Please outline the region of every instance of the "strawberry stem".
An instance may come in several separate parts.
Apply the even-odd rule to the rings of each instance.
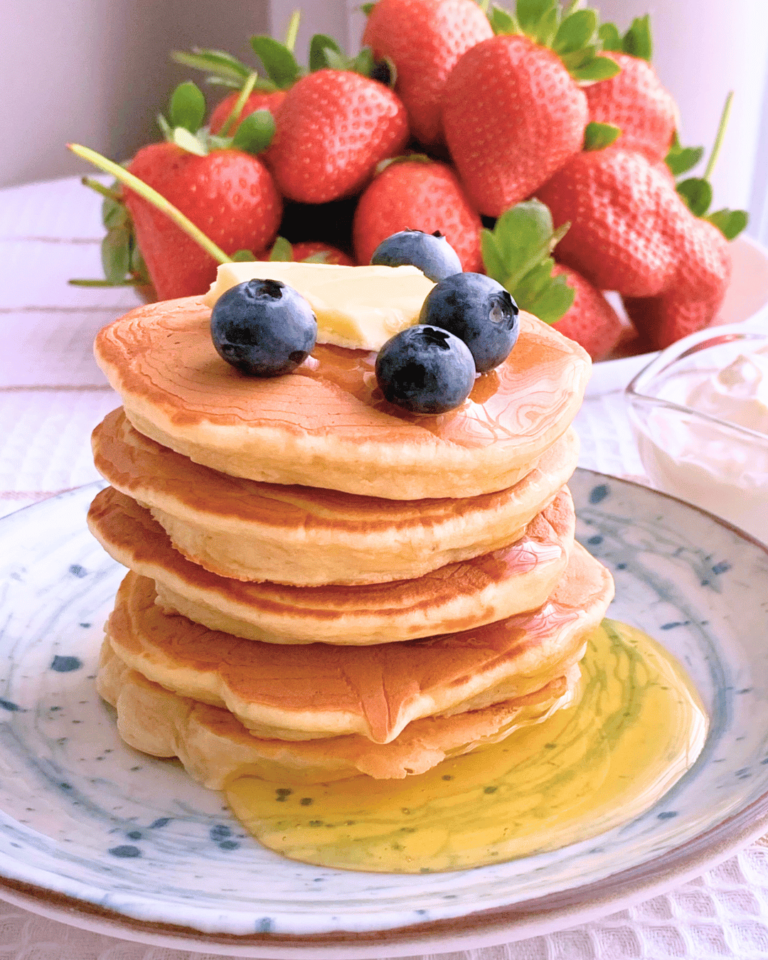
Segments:
[[[734,92],[730,91],[727,96],[721,116],[714,144],[703,177],[704,180],[709,180],[715,166],[723,141],[729,118]]]
[[[252,92],[258,76],[255,72],[250,73],[243,86],[233,107],[219,131],[219,136],[225,137],[229,135],[229,131],[239,116]]]
[[[155,190],[121,166],[109,160],[94,150],[78,144],[67,144],[67,148],[76,155],[111,175],[166,215],[220,264],[232,262],[230,258],[176,207]]]
[[[80,279],[74,278],[67,281],[69,285],[80,287],[106,288],[135,286],[139,286],[143,285],[143,281],[134,278],[130,279],[126,279],[116,283],[106,279]]]
[[[88,187],[106,198],[118,203],[122,203],[122,198],[117,192],[108,188],[95,179],[88,177],[82,177],[81,180],[82,185]]]
[[[292,53],[294,52],[301,18],[301,10],[295,10],[292,14],[287,28],[286,35],[285,45]]]

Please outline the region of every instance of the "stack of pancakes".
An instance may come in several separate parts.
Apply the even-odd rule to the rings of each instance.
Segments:
[[[566,484],[577,463],[578,445],[571,424],[582,400],[590,362],[581,348],[530,316],[522,315],[519,341],[504,365],[478,378],[471,397],[458,410],[437,416],[414,416],[386,403],[375,384],[375,354],[321,344],[293,374],[265,380],[245,376],[218,358],[209,334],[210,309],[197,297],[140,307],[100,331],[95,356],[124,402],[93,432],[95,463],[111,485],[97,495],[89,513],[90,528],[110,554],[129,569],[108,622],[98,678],[99,692],[116,708],[120,733],[127,743],[154,756],[179,757],[192,776],[214,789],[241,775],[315,783],[362,774],[391,779],[425,771],[442,760],[496,741],[574,701],[587,637],[604,615],[614,589],[609,573],[574,541],[574,509]]]

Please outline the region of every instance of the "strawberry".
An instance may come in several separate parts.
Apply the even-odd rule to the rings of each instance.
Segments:
[[[663,160],[671,146],[676,123],[676,106],[671,96],[664,88],[650,63],[652,52],[649,16],[634,19],[628,31],[621,37],[613,24],[604,24],[598,29],[604,45],[604,55],[614,60],[622,69],[615,77],[585,87],[590,121],[617,126],[621,131],[621,146],[641,150],[652,162]]]
[[[571,161],[538,194],[549,203],[557,220],[573,219],[572,226],[557,252],[566,263],[582,268],[589,278],[621,292],[627,312],[650,347],[658,350],[712,323],[725,295],[731,272],[731,256],[727,241],[734,238],[748,224],[745,211],[723,209],[708,214],[713,192],[709,180],[725,130],[730,106],[730,94],[721,117],[714,147],[703,177],[691,177],[676,185],[674,177],[696,165],[704,154],[701,148],[682,148],[675,135],[665,163],[648,161],[644,155],[616,146],[583,154]]]
[[[236,130],[240,122],[247,116],[259,110],[268,109],[275,118],[279,109],[287,93],[281,89],[271,91],[256,91],[250,94],[245,103],[233,117],[233,122],[228,131],[232,133]],[[220,132],[231,115],[239,97],[238,91],[233,91],[218,104],[212,112],[209,122],[210,131],[215,134]]]
[[[729,283],[732,265],[728,240],[714,223],[690,213],[683,219],[676,237],[679,253],[678,266],[667,289],[656,298],[624,298],[625,309],[641,335],[652,349],[662,349],[681,338],[706,327],[713,321],[722,303]]]
[[[662,161],[670,149],[676,124],[676,107],[673,99],[661,84],[652,66],[642,59],[618,52],[608,52],[604,54],[616,61],[621,68],[621,72],[612,78],[587,86],[584,91],[587,98],[590,121],[615,125],[621,129],[620,145],[642,151],[651,161]]]
[[[171,202],[228,254],[244,249],[261,250],[272,241],[279,227],[282,205],[269,172],[258,158],[239,150],[217,150],[201,158],[171,143],[157,143],[141,148],[128,166],[128,170]],[[216,276],[217,263],[198,244],[139,195],[130,190],[125,193],[125,201],[133,219],[137,240],[159,299],[169,299],[205,293]]]
[[[323,69],[300,79],[288,92],[279,111],[275,138],[265,157],[281,193],[289,199],[310,203],[323,203],[353,194],[364,187],[380,161],[401,152],[408,138],[407,116],[403,104],[395,94],[382,84],[351,71]]]
[[[488,216],[499,216],[503,211],[531,194],[581,148],[587,119],[586,99],[555,54],[522,36],[498,36],[475,46],[462,57],[448,79],[444,100],[443,119],[448,146],[469,194],[480,211]]]
[[[518,2],[519,24],[498,8],[494,8],[495,26],[508,32],[480,42],[462,56],[448,78],[443,99],[443,123],[450,152],[469,195],[481,213],[494,217],[534,192],[581,148],[588,117],[587,100],[576,79],[597,79],[613,75],[620,69],[611,59],[594,56],[597,19],[593,11],[579,10],[566,16],[558,25],[561,7],[548,3],[531,4]]]
[[[570,223],[570,228],[558,247],[558,259],[581,273],[599,289],[614,290],[631,297],[653,296],[667,289],[676,270],[679,254],[677,242],[681,222],[689,213],[667,174],[641,154],[624,148],[617,143],[607,149],[586,151],[576,155],[542,187],[537,190],[537,197],[549,207],[556,224]]]
[[[370,11],[362,42],[369,47],[377,59],[386,58],[393,62],[397,73],[395,89],[407,108],[411,131],[422,144],[432,146],[442,142],[441,101],[447,77],[463,53],[479,42],[493,36],[493,31],[486,17],[474,0],[378,0]]]
[[[227,255],[242,250],[260,250],[269,245],[277,234],[282,212],[282,203],[269,172],[260,159],[243,148],[257,149],[268,142],[269,128],[265,134],[261,123],[271,120],[268,114],[252,114],[241,126],[228,147],[209,150],[209,144],[191,131],[198,129],[205,110],[204,98],[194,84],[182,84],[174,93],[171,104],[171,123],[161,122],[170,142],[151,144],[140,149],[128,166],[128,171],[172,204]],[[125,203],[132,218],[137,241],[158,298],[167,299],[204,293],[215,278],[217,261],[154,205],[138,193],[129,189],[124,192]]]
[[[590,355],[594,361],[603,359],[615,348],[628,326],[624,324],[605,296],[578,272],[557,263],[552,270],[552,276],[564,276],[568,284],[575,292],[573,304],[561,319],[552,326],[565,336],[579,343]]]
[[[456,176],[447,165],[422,157],[413,157],[391,162],[370,184],[359,200],[353,223],[353,245],[358,263],[367,264],[379,243],[392,234],[405,229],[413,229],[431,233],[437,231],[443,234],[459,256],[465,271],[476,272],[481,271],[480,231],[482,224],[479,216],[469,202]]]

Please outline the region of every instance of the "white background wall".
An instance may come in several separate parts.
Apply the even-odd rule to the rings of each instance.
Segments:
[[[0,55],[0,89],[5,91],[0,152],[0,186],[84,171],[83,164],[63,147],[68,140],[84,143],[116,159],[128,158],[141,145],[159,137],[154,117],[164,108],[171,88],[189,74],[169,61],[168,51],[198,45],[224,48],[244,59],[251,55],[248,36],[269,30],[269,0],[0,0],[2,51]]]
[[[154,115],[163,108],[172,85],[190,74],[169,62],[167,51],[199,45],[224,48],[250,62],[249,35],[265,31],[281,37],[293,8],[300,5],[304,14],[297,52],[303,57],[310,34],[320,31],[336,36],[349,50],[357,47],[363,22],[358,0],[179,0],[0,0],[3,11],[3,53],[0,59],[0,88],[11,93],[4,98],[4,135],[0,155],[0,186],[82,171],[82,165],[63,148],[67,140],[81,141],[115,158],[126,158],[141,144],[157,137]],[[687,144],[711,146],[727,90],[736,90],[730,128],[714,178],[716,204],[752,208],[754,233],[762,222],[768,239],[768,116],[766,91],[768,60],[768,0],[596,0],[604,20],[613,20],[624,29],[633,17],[650,11],[655,35],[655,68],[680,105],[682,137]]]

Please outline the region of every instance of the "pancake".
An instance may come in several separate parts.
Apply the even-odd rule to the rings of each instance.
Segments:
[[[384,401],[374,375],[375,353],[317,344],[311,356],[291,374],[267,379],[247,377],[218,357],[209,333],[210,309],[197,297],[140,306],[101,330],[96,339],[95,358],[123,400],[126,414],[138,431],[197,462],[230,475],[274,483],[307,485],[396,500],[474,496],[508,488],[530,472],[547,449],[565,432],[579,409],[590,370],[590,360],[581,347],[530,315],[521,312],[519,340],[505,363],[478,378],[469,399],[455,411],[437,416],[413,415]]]
[[[514,544],[477,558],[447,565],[420,578],[373,585],[298,587],[265,582],[246,582],[220,577],[191,562],[174,550],[166,533],[145,508],[109,487],[95,497],[88,514],[89,528],[111,556],[134,571],[155,580],[160,606],[178,612],[205,626],[248,639],[287,644],[326,643],[361,645],[395,642],[468,629],[541,606],[563,574],[573,542],[575,520],[572,498],[565,486],[550,505],[529,524],[523,537]]]
[[[384,582],[418,577],[447,564],[491,552],[520,538],[529,522],[548,505],[576,467],[579,443],[572,427],[541,457],[537,467],[511,489],[472,498],[393,501],[307,487],[268,484],[229,476],[200,465],[138,433],[120,410],[115,410],[94,431],[92,441],[96,467],[112,486],[148,507],[170,537],[175,548],[192,561],[221,576],[301,585]]]
[[[379,743],[391,742],[409,723],[424,717],[468,710],[533,693],[582,658],[586,636],[600,624],[613,594],[613,581],[607,570],[576,543],[566,571],[544,607],[469,631],[402,643],[360,647],[341,647],[314,643],[303,648],[299,658],[291,647],[244,640],[210,630],[179,615],[166,615],[155,603],[154,582],[131,572],[124,578],[105,632],[114,652],[131,668],[179,695],[226,709],[260,738],[307,739],[357,734]]]
[[[575,666],[540,690],[523,698],[452,716],[414,721],[393,743],[378,744],[356,735],[298,742],[256,738],[228,711],[176,695],[127,667],[105,641],[97,679],[97,688],[101,696],[116,708],[118,729],[123,740],[134,748],[158,757],[179,757],[190,776],[212,789],[222,789],[235,776],[254,775],[267,780],[312,783],[348,778],[362,773],[378,779],[399,779],[428,770],[445,759],[503,739],[523,726],[540,722],[574,700],[578,689],[579,667]]]

